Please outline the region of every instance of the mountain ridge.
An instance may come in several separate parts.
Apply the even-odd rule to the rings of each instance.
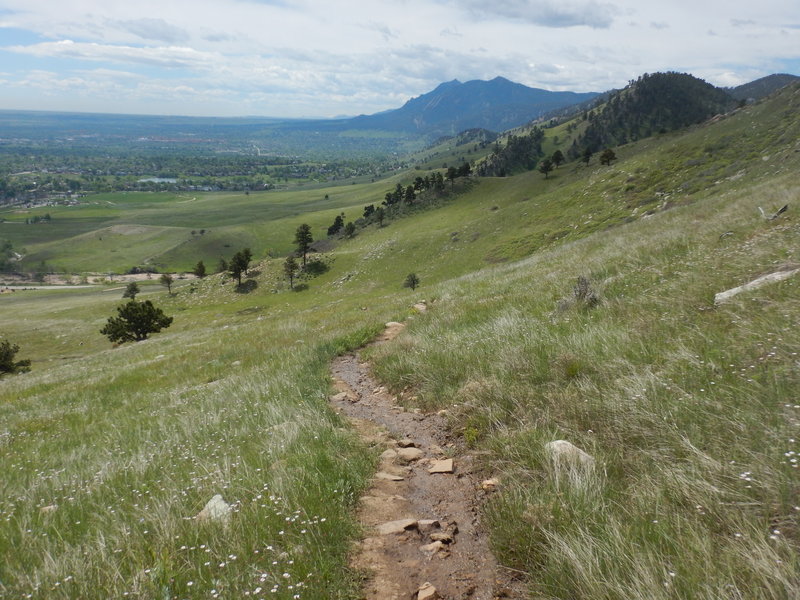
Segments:
[[[595,92],[554,92],[513,82],[500,75],[490,80],[471,80],[463,83],[456,79],[442,83],[429,92],[410,99],[400,108],[371,115],[362,115],[346,120],[347,124],[356,128],[379,129],[420,133],[433,137],[455,134],[467,129],[480,128],[496,131],[502,131],[521,125],[537,118],[550,111],[589,100],[600,94]]]

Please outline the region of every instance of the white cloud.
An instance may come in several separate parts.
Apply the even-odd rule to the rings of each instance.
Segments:
[[[598,2],[594,0],[584,0],[578,3],[566,1],[548,0],[496,0],[490,4],[482,0],[461,0],[457,3],[483,18],[495,18],[500,17],[515,20],[520,20],[545,27],[562,28],[585,26],[596,28],[608,28],[620,11],[617,7],[611,4]]]
[[[187,42],[190,38],[189,34],[183,29],[166,22],[162,19],[146,18],[123,21],[112,23],[120,28],[128,31],[145,40],[153,40],[173,44]]]
[[[57,57],[98,61],[104,61],[128,63],[136,63],[167,68],[185,68],[199,70],[207,70],[218,57],[211,53],[202,52],[186,47],[140,47],[79,42],[68,40],[62,40],[55,42],[46,42],[25,46],[21,45],[6,47],[7,51],[41,57]]]
[[[763,76],[792,59],[800,59],[800,29],[796,9],[784,0],[762,0],[757,4],[740,0],[675,1],[650,4],[635,0],[499,0],[489,4],[482,0],[375,0],[368,4],[355,0],[330,0],[324,4],[310,0],[103,0],[0,0],[0,38],[8,40],[0,51],[5,80],[23,97],[22,88],[59,90],[68,85],[76,98],[102,98],[97,90],[108,90],[107,111],[122,110],[112,95],[125,96],[125,111],[148,112],[191,110],[196,114],[325,115],[367,113],[397,106],[447,80],[489,79],[499,75],[532,86],[555,90],[598,91],[621,86],[646,71],[675,70],[693,72],[716,84]],[[25,107],[17,99],[3,97],[0,108]]]

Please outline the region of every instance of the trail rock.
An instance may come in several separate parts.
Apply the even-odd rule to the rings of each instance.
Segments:
[[[434,541],[434,542],[421,546],[420,550],[429,557],[431,557],[441,551],[445,550],[445,544],[441,541]]]
[[[338,393],[331,397],[332,402],[341,402],[345,401],[356,402],[357,400],[356,395],[349,392],[345,391]]]
[[[416,529],[418,526],[418,521],[415,519],[402,519],[400,520],[390,521],[377,526],[378,533],[381,535],[386,535],[399,534],[411,529]]]
[[[416,597],[417,600],[438,600],[441,598],[436,589],[433,585],[428,582],[426,582],[418,589]]]
[[[438,520],[432,519],[418,520],[418,528],[423,534],[428,532],[434,529],[439,528],[440,524]]]
[[[407,464],[415,461],[420,459],[424,456],[424,452],[418,448],[410,447],[402,448],[396,451],[397,461],[403,464]]]
[[[429,469],[428,468],[429,473],[434,474],[440,473],[445,474],[449,474],[454,472],[454,466],[453,459],[444,459],[440,460],[433,460]]]
[[[436,532],[429,535],[430,539],[434,542],[440,542],[444,544],[450,544],[454,542],[454,537],[452,533],[448,531],[444,531],[440,532]]]
[[[412,440],[409,438],[405,437],[398,441],[398,446],[402,448],[416,447],[416,443]]]
[[[215,494],[208,502],[196,517],[196,520],[202,522],[207,521],[228,522],[232,511],[231,506],[225,502],[220,494]]]
[[[427,312],[428,307],[427,306],[427,302],[423,300],[414,304],[412,308],[419,313],[423,313]]]
[[[386,450],[380,455],[381,460],[393,461],[398,455],[398,452],[393,449],[390,448]]]
[[[376,479],[379,479],[389,481],[399,482],[404,480],[404,477],[384,472],[378,472],[375,476]]]

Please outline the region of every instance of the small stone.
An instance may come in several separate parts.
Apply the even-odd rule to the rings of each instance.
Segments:
[[[418,528],[421,533],[427,533],[434,529],[438,529],[440,525],[439,521],[434,519],[425,519],[418,521]]]
[[[496,490],[499,484],[499,479],[495,478],[491,478],[481,482],[481,487],[484,491],[491,492]]]
[[[416,447],[416,443],[414,441],[407,437],[405,437],[398,441],[398,446],[402,447],[400,448]]]
[[[440,551],[444,550],[445,546],[442,541],[434,541],[434,542],[421,546],[420,550],[429,557],[431,557]]]
[[[213,521],[226,522],[229,520],[232,509],[230,505],[225,502],[220,494],[214,495],[196,517],[196,521]]]
[[[381,460],[385,460],[392,461],[396,458],[398,454],[395,450],[391,449],[386,449],[380,456]]]
[[[428,469],[429,473],[433,474],[440,473],[448,474],[454,472],[454,466],[453,459],[444,459],[440,460],[436,460],[432,461],[430,468]]]
[[[239,366],[241,365],[241,361],[237,360],[233,362],[230,364],[233,366]]]
[[[440,596],[434,586],[428,582],[426,582],[418,589],[416,599],[419,600],[439,600]]]
[[[437,412],[437,415],[443,417],[448,415],[449,414],[447,410],[446,409],[442,409]]]
[[[56,511],[58,507],[56,506],[58,505],[49,505],[47,506],[41,507],[39,510],[40,514],[49,514]]]
[[[376,479],[398,482],[399,481],[403,481],[404,477],[384,472],[378,472],[375,476]]]
[[[417,528],[419,522],[415,519],[402,519],[400,520],[390,521],[377,526],[378,533],[381,535],[401,534],[408,530]]]
[[[410,447],[405,447],[407,448],[402,448],[397,451],[397,461],[403,464],[407,464],[414,461],[418,460],[424,456],[424,452],[418,448]]]
[[[349,392],[341,392],[331,397],[331,401],[336,402],[342,402],[350,399],[350,394],[347,393]]]
[[[427,304],[424,300],[414,304],[413,307],[414,310],[420,313],[424,313],[427,312]]]
[[[440,542],[444,544],[450,544],[454,542],[454,537],[452,533],[448,531],[443,531],[439,532],[435,532],[430,534],[430,539],[434,542]]]

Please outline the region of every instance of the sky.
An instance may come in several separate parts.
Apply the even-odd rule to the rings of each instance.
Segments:
[[[373,113],[396,107],[446,81],[504,77],[527,86],[557,91],[598,92],[621,87],[645,72],[684,71],[719,86],[735,86],[778,71],[800,74],[800,1],[791,0],[358,0],[0,0],[0,109],[13,109],[202,116],[330,117]]]

